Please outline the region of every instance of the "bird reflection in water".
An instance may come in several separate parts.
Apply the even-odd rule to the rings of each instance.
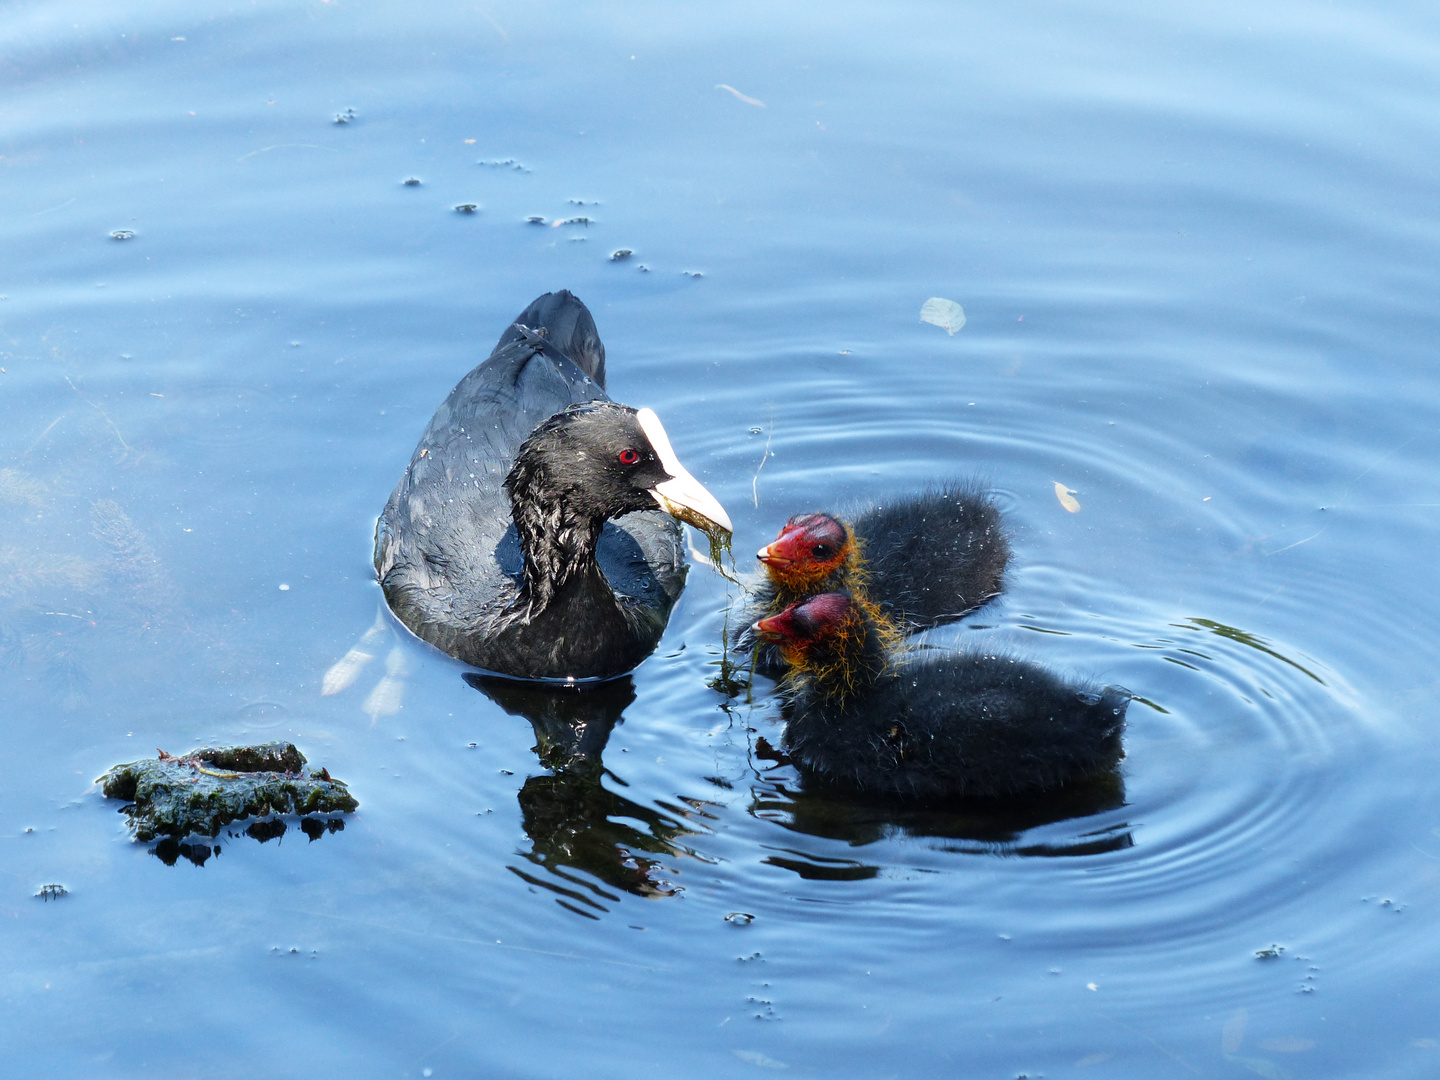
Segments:
[[[751,811],[756,817],[797,832],[859,847],[898,835],[941,840],[936,849],[950,852],[1051,857],[1093,855],[1133,847],[1133,836],[1129,822],[1092,823],[1081,820],[1125,806],[1124,782],[1117,768],[1088,781],[1047,793],[1009,799],[966,800],[943,804],[916,804],[862,796],[812,783],[798,783],[785,754],[761,736],[753,748],[761,782],[755,790]],[[780,849],[764,862],[792,871],[806,879],[856,880],[878,876],[882,867],[855,860],[822,857],[800,850]],[[1026,842],[1029,831],[1075,819],[1081,830],[1065,836],[1048,829],[1046,838]]]
[[[535,730],[537,758],[549,772],[526,779],[518,795],[524,828],[533,848],[524,856],[556,881],[513,866],[508,868],[529,884],[553,892],[558,903],[579,915],[595,918],[621,899],[611,889],[649,898],[671,896],[682,890],[665,876],[674,872],[659,860],[697,855],[679,840],[700,831],[690,821],[705,814],[701,800],[680,800],[685,806],[659,804],[665,812],[629,799],[604,786],[604,777],[623,787],[626,782],[605,768],[601,757],[611,732],[636,695],[630,676],[577,688],[542,685],[467,673],[463,679],[510,714],[526,718]]]

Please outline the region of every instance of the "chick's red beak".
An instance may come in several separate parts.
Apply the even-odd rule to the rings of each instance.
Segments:
[[[775,541],[759,550],[757,557],[763,564],[778,568],[784,568],[796,562],[803,561],[806,553],[804,549],[809,538],[804,527],[787,523],[780,531]]]
[[[767,566],[780,567],[788,566],[791,561],[774,550],[774,544],[761,548],[757,553],[758,560]]]
[[[776,638],[783,638],[791,635],[795,629],[792,614],[793,606],[777,614],[760,619],[754,624],[753,628],[757,633],[767,637]]]

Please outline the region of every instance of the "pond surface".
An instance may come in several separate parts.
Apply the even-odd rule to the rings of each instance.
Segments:
[[[9,768],[0,799],[1,1028],[16,1073],[124,1077],[965,1076],[1411,1077],[1440,1069],[1440,807],[1435,799],[1440,402],[1437,342],[1440,14],[1421,3],[727,4],[11,2],[0,29],[0,678]],[[731,512],[740,567],[793,511],[860,505],[946,477],[977,477],[999,492],[1018,553],[1002,600],[935,639],[990,644],[1134,690],[1121,789],[1100,796],[950,813],[905,812],[808,795],[777,750],[782,729],[768,683],[731,700],[712,690],[732,584],[698,564],[659,650],[629,678],[582,700],[483,684],[385,618],[369,562],[374,522],[434,408],[534,295],[565,286],[590,304],[608,349],[611,395],[662,415],[682,460]],[[199,745],[286,739],[350,784],[362,807],[339,832],[264,830],[152,853],[90,784],[110,764]],[[969,322],[953,335],[918,318],[931,296],[962,303]],[[348,686],[322,695],[325,673],[373,628]]]

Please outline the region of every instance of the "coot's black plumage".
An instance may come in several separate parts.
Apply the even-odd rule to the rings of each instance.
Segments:
[[[757,623],[756,632],[775,640],[792,667],[785,684],[788,716],[784,747],[804,773],[838,785],[882,795],[927,799],[1003,796],[1053,789],[1110,771],[1123,755],[1122,736],[1130,693],[1122,688],[1070,684],[1040,666],[1008,656],[986,653],[894,652],[895,631],[866,602],[840,592],[813,597]]]
[[[754,621],[813,595],[833,591],[862,593],[907,635],[961,618],[1000,594],[1011,550],[1000,511],[989,494],[973,482],[951,482],[868,509],[849,524],[832,514],[819,512],[793,515],[781,529],[776,539],[757,553],[766,570],[748,604],[738,644],[747,649],[754,644],[751,628]],[[774,648],[762,648],[756,666],[766,674],[785,670]]]
[[[566,290],[541,296],[502,335],[490,357],[463,378],[437,410],[378,522],[374,565],[391,609],[418,636],[473,666],[523,679],[607,678],[630,670],[654,650],[685,580],[681,532],[673,517],[728,531],[729,521],[719,503],[681,467],[655,414],[611,402],[604,390],[605,352],[588,309]]]

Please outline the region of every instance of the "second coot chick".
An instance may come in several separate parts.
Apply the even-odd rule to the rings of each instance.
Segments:
[[[737,644],[747,649],[755,645],[750,627],[756,619],[778,613],[789,605],[819,593],[841,590],[864,595],[905,633],[914,633],[964,616],[1000,594],[1011,550],[999,509],[978,484],[953,482],[867,510],[850,524],[827,512],[792,515],[774,541],[757,552],[766,572],[750,601]],[[756,668],[766,674],[779,674],[785,666],[773,649],[761,647]]]
[[[815,596],[756,623],[756,633],[775,642],[791,669],[786,678],[787,718],[784,747],[804,773],[837,785],[880,795],[925,799],[1004,796],[1054,789],[1110,771],[1123,755],[1122,737],[1130,693],[1122,688],[1069,683],[1035,664],[1001,654],[894,651],[895,631],[862,599],[841,592]]]
[[[757,553],[780,602],[776,611],[808,596],[845,587],[852,581],[863,586],[868,597],[909,633],[964,616],[999,594],[1010,551],[999,510],[990,497],[974,484],[951,483],[865,511],[849,526],[829,513],[796,514],[781,530],[776,540]]]

